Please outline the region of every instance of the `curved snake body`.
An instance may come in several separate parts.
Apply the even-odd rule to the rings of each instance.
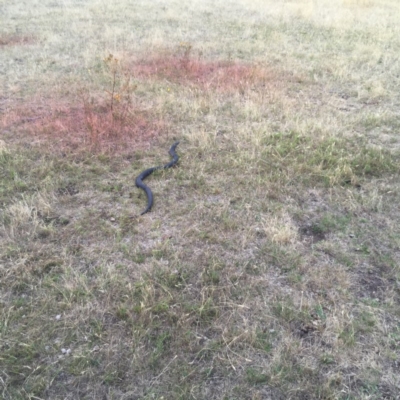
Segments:
[[[136,178],[135,183],[137,187],[142,189],[145,191],[147,198],[147,208],[139,215],[142,215],[150,211],[152,207],[153,203],[153,195],[151,189],[142,181],[147,177],[157,170],[162,169],[167,169],[173,167],[178,162],[179,158],[175,151],[175,150],[179,143],[179,140],[170,147],[169,153],[172,158],[172,160],[168,163],[163,166],[159,166],[150,168],[144,171]]]

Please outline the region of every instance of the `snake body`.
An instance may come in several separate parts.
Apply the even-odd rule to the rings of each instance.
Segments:
[[[147,198],[147,208],[139,215],[142,215],[150,211],[152,207],[153,203],[153,195],[151,189],[142,181],[147,177],[157,170],[162,169],[167,169],[173,167],[179,161],[179,157],[176,153],[175,150],[179,143],[179,140],[170,147],[169,153],[172,158],[172,160],[168,163],[163,166],[159,166],[150,168],[144,171],[136,178],[135,183],[137,187],[142,189],[145,191]]]

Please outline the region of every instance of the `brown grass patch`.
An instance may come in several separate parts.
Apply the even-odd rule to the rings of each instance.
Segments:
[[[106,104],[94,103],[84,100],[81,105],[64,103],[54,100],[50,100],[43,106],[39,107],[34,100],[27,104],[16,106],[4,113],[0,121],[2,127],[6,130],[14,130],[27,134],[39,141],[45,140],[50,145],[62,151],[69,149],[74,150],[78,149],[105,152],[121,152],[128,151],[141,146],[153,138],[168,133],[167,123],[155,115],[151,111],[138,109],[132,110],[111,110]]]
[[[9,46],[18,45],[31,44],[35,42],[36,40],[33,36],[14,34],[10,34],[0,33],[0,46]]]
[[[243,91],[254,86],[265,86],[266,82],[270,81],[274,78],[274,74],[264,66],[236,61],[231,61],[223,60],[213,61],[201,59],[201,56],[195,57],[186,53],[183,55],[176,55],[165,53],[134,61],[129,68],[132,75],[139,79],[165,80],[175,84],[195,86],[204,89],[209,89],[221,92]]]
[[[78,93],[73,99],[67,100],[33,98],[20,105],[8,105],[8,109],[0,119],[0,123],[5,130],[21,131],[39,139],[49,139],[49,145],[63,150],[67,148],[100,151],[124,151],[139,147],[153,138],[168,133],[168,124],[164,119],[165,111],[153,109],[153,105],[142,106],[140,97],[134,95],[138,85],[131,82],[132,78],[144,85],[144,92],[148,89],[147,85],[156,82],[165,81],[190,88],[194,87],[225,95],[236,93],[242,95],[250,90],[265,90],[266,86],[276,86],[276,82],[283,82],[282,74],[260,65],[231,61],[211,61],[192,56],[186,47],[184,53],[172,55],[165,51],[130,63],[122,62],[111,54],[103,60],[103,70],[99,70],[99,75],[94,77],[96,85],[104,79],[108,82],[102,90],[78,89]]]

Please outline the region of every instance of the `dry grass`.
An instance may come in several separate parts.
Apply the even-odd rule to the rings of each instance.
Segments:
[[[77,91],[77,96],[68,102],[52,97],[44,98],[36,96],[18,104],[9,107],[2,117],[1,124],[5,130],[18,126],[27,131],[31,136],[49,140],[49,146],[68,147],[83,149],[117,152],[131,151],[156,137],[168,134],[170,130],[168,121],[171,117],[163,104],[155,109],[141,100],[141,91],[148,89],[149,84],[156,85],[166,81],[170,84],[164,90],[169,94],[183,86],[182,90],[202,90],[198,94],[202,103],[201,107],[207,108],[203,98],[212,96],[216,93],[230,94],[240,92],[241,94],[250,89],[263,88],[276,86],[274,80],[278,77],[269,69],[242,63],[207,61],[195,57],[190,54],[191,47],[185,44],[182,56],[180,46],[175,55],[161,49],[159,54],[124,63],[111,54],[103,59],[103,65],[96,71],[88,70],[88,74],[92,80],[104,80],[105,88],[101,91],[92,91],[83,88]]]
[[[36,1],[1,4],[2,38],[36,35],[31,44],[2,40],[0,50],[0,119],[0,398],[11,399],[399,399],[400,330],[399,117],[400,92],[399,31],[400,8],[396,1],[290,1],[174,2]],[[170,143],[179,138],[179,167],[155,173],[147,179],[156,199],[152,212],[140,217],[146,198],[134,185],[134,178],[146,168],[167,162]]]
[[[27,35],[11,34],[6,34],[0,33],[0,46],[16,46],[21,45],[32,44],[36,41],[34,37],[32,36]]]

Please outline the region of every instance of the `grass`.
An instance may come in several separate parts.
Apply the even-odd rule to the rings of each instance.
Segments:
[[[398,373],[400,325],[399,142],[399,5],[393,0],[278,1],[187,2],[122,2],[116,5],[103,0],[54,2],[50,1],[2,4],[0,40],[0,130],[0,397],[6,399],[265,399],[397,399],[400,392]],[[156,197],[152,212],[139,217],[147,199],[134,185],[135,177],[146,168],[169,162],[168,147],[180,139],[178,167],[153,173],[147,181]]]

